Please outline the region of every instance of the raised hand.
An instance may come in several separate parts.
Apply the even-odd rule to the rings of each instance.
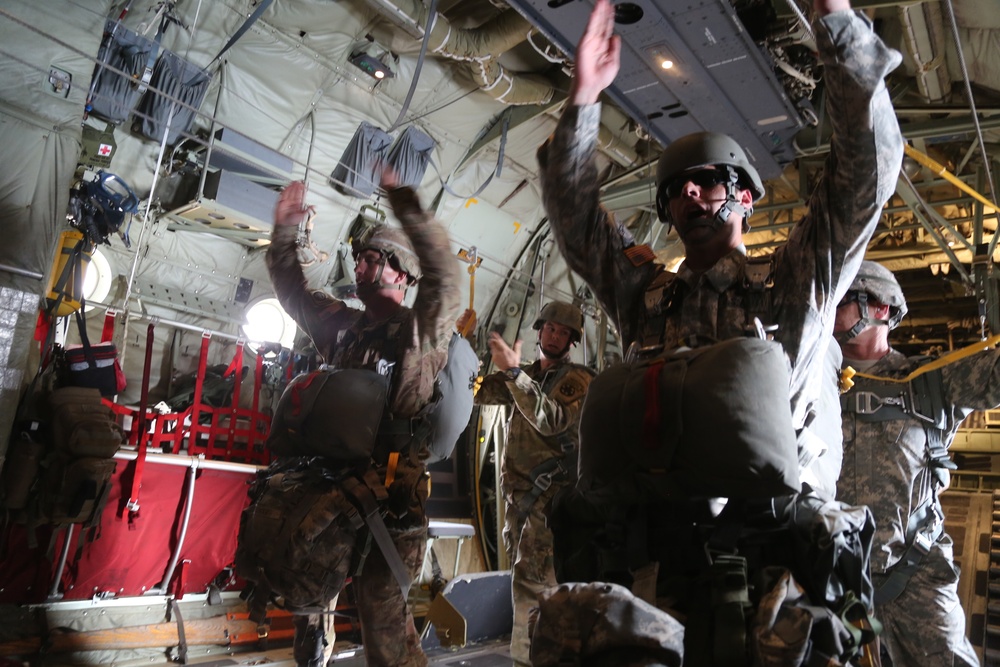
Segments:
[[[277,203],[274,216],[274,222],[276,226],[297,226],[307,216],[315,215],[315,207],[305,205],[305,198],[306,188],[303,181],[294,181],[284,188]]]
[[[596,0],[594,8],[590,16],[587,27],[577,47],[573,82],[570,94],[570,101],[576,105],[592,104],[597,101],[601,92],[612,83],[619,70],[620,64],[620,37],[614,34],[614,8],[609,0]]]
[[[518,366],[520,364],[522,340],[516,341],[513,348],[507,345],[498,332],[492,332],[489,337],[488,346],[491,352],[492,360],[495,367],[502,371]]]
[[[398,175],[394,169],[390,166],[386,165],[382,168],[381,181],[381,185],[384,190],[393,190],[399,186],[399,180]]]

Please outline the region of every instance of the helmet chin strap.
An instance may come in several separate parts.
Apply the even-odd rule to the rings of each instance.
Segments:
[[[387,255],[382,251],[378,270],[374,279],[371,284],[376,288],[381,289],[391,289],[405,291],[409,286],[407,281],[397,284],[387,284],[381,281],[383,275],[384,269],[388,261]]]
[[[750,229],[749,218],[752,213],[752,207],[746,207],[741,204],[737,195],[737,189],[738,175],[735,170],[725,164],[718,169],[724,169],[729,176],[726,185],[726,199],[713,216],[702,216],[691,220],[691,222],[701,222],[706,223],[712,227],[714,233],[729,225],[729,218],[735,212],[743,218],[742,232],[747,233]],[[678,233],[683,239],[683,235],[677,226]]]
[[[843,344],[856,337],[869,326],[885,325],[889,326],[889,320],[878,319],[870,316],[868,305],[869,295],[864,292],[858,292],[855,297],[859,307],[859,319],[849,330],[841,332],[835,332],[834,337],[839,343]]]

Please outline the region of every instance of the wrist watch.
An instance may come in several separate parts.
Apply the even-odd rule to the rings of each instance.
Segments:
[[[506,376],[508,380],[516,380],[518,376],[522,372],[520,368],[515,366],[515,367],[510,368],[503,371]]]

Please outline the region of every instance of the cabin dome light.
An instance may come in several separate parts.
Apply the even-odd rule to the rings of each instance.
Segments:
[[[381,59],[363,51],[359,51],[352,54],[349,59],[349,62],[363,71],[370,76],[378,80],[386,78],[392,78],[395,76],[391,69],[383,63]]]

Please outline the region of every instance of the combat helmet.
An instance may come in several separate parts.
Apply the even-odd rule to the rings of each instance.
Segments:
[[[907,312],[906,301],[900,286],[893,273],[877,262],[866,260],[862,263],[845,299],[858,301],[861,319],[843,336],[849,339],[858,335],[866,326],[884,324],[893,329],[898,325]],[[882,320],[871,317],[869,313],[869,299],[889,306],[889,320]]]
[[[379,251],[385,260],[389,261],[394,268],[407,274],[407,285],[412,285],[417,283],[421,276],[419,260],[406,234],[400,229],[381,224],[373,227],[369,234],[354,243],[352,248],[354,258],[364,250],[373,249]],[[377,279],[381,281],[381,269]]]
[[[565,326],[572,330],[571,344],[581,341],[583,326],[583,314],[579,307],[570,303],[558,301],[552,301],[544,305],[533,325],[533,330],[540,330],[545,322],[551,322]]]
[[[680,175],[686,172],[712,166],[731,168],[736,178],[735,183],[752,192],[754,203],[765,195],[763,183],[757,171],[749,161],[743,149],[737,142],[727,135],[711,132],[699,132],[684,136],[671,143],[662,153],[657,164],[656,183],[656,203],[658,216],[661,222],[670,223],[668,206],[669,200],[666,191],[667,185]]]

